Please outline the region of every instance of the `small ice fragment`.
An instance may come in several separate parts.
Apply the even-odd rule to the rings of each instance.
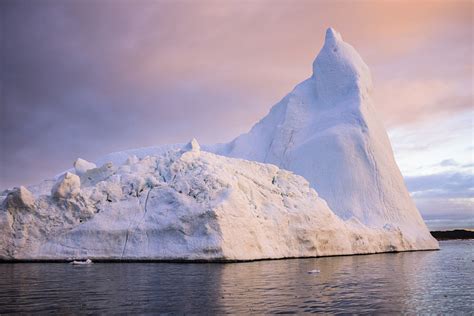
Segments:
[[[92,260],[88,259],[84,261],[79,261],[73,260],[75,261],[70,262],[70,264],[77,265],[88,265],[93,263]]]

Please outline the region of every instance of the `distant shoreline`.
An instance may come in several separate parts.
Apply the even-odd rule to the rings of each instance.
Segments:
[[[438,240],[443,240],[464,239],[474,239],[474,231],[461,229],[454,229],[456,230],[442,231],[431,231],[432,236]]]

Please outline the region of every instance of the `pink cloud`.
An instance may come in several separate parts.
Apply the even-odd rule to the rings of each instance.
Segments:
[[[458,112],[472,110],[473,102],[473,95],[471,90],[462,87],[454,80],[428,79],[408,79],[404,80],[400,79],[387,80],[379,84],[374,91],[374,98],[378,111],[388,127],[410,124],[417,122],[445,118]]]

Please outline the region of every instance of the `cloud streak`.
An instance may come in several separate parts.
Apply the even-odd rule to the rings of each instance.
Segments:
[[[428,198],[432,197],[458,199],[467,199],[471,198],[474,199],[474,174],[470,172],[463,173],[459,172],[445,172],[445,173],[417,176],[404,177],[408,188],[415,198]]]
[[[462,170],[464,171],[444,172],[435,174],[405,177],[406,184],[423,216],[427,221],[428,225],[433,229],[474,228],[474,173],[470,170]],[[439,165],[461,166],[454,161],[442,161]]]

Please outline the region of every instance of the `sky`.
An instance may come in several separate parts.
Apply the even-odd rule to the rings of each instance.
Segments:
[[[217,1],[85,0],[70,1],[50,0],[1,0],[0,6],[0,189],[36,183],[69,168],[77,157],[93,161],[110,152],[131,148],[185,142],[194,137],[201,143],[225,142],[248,130],[297,84],[312,75],[312,62],[322,46],[326,28],[333,27],[341,33],[345,41],[354,46],[371,69],[374,82],[374,104],[389,134],[398,164],[421,213],[431,228],[474,227],[473,1],[304,1],[278,0],[274,1],[244,0]]]

